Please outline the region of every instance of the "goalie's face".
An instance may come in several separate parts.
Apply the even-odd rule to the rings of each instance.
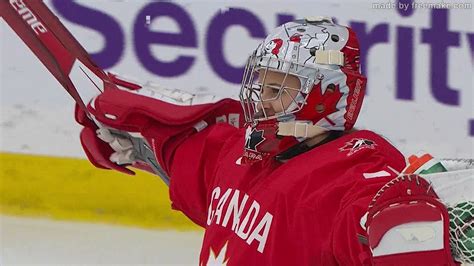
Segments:
[[[297,104],[296,100],[300,87],[300,79],[290,74],[273,71],[266,69],[260,69],[258,72],[258,87],[255,92],[258,100],[254,102],[256,110],[253,119],[258,120],[263,119],[263,120],[287,114],[291,106]]]

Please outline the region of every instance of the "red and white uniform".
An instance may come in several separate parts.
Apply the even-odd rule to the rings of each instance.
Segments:
[[[97,167],[131,173],[124,165],[130,165],[156,173],[163,172],[170,176],[170,196],[174,207],[206,229],[200,260],[200,265],[358,265],[374,263],[378,265],[408,264],[413,265],[454,265],[450,252],[448,233],[449,223],[448,213],[426,181],[420,186],[418,176],[395,176],[406,166],[403,156],[383,138],[370,131],[361,131],[349,134],[308,151],[280,164],[271,157],[299,142],[329,130],[350,131],[359,113],[365,89],[366,79],[360,72],[359,47],[355,34],[351,29],[335,24],[330,18],[318,17],[285,23],[271,33],[249,58],[245,70],[240,98],[248,121],[264,123],[249,128],[250,134],[227,124],[215,124],[224,121],[241,127],[242,106],[231,100],[223,100],[215,104],[198,104],[188,97],[175,98],[172,92],[160,95],[177,100],[178,105],[168,104],[156,95],[164,90],[143,88],[139,85],[120,80],[98,68],[79,44],[41,1],[10,1],[10,6],[0,1],[6,20],[78,103],[76,119],[84,128],[81,133],[81,142],[90,161]],[[287,107],[281,102],[282,115],[260,115],[257,107],[269,103],[259,96],[266,85],[265,80],[256,79],[254,74],[262,70],[297,76],[300,82],[297,95]],[[393,238],[392,232],[403,225],[429,221],[432,226],[428,237],[438,240],[436,246],[425,245],[425,230],[418,234],[411,229],[405,242]],[[78,79],[71,76],[72,70],[80,68],[85,78],[103,93],[86,106],[80,92],[76,88]],[[368,239],[360,223],[366,212],[368,216],[366,225],[373,257],[368,246],[358,243]],[[245,146],[247,161],[258,160],[252,164],[240,164]],[[414,238],[418,249],[403,247]],[[22,13],[38,19],[33,26],[25,17]],[[267,142],[264,149],[255,149],[263,140]],[[193,106],[179,107],[184,101]],[[388,247],[397,246],[401,248],[394,251]],[[280,84],[280,92],[288,88]]]
[[[375,193],[385,184],[397,175],[392,170],[401,171],[406,163],[401,153],[380,136],[370,131],[358,131],[344,136],[293,158],[285,163],[269,160],[251,165],[238,165],[242,153],[245,132],[226,124],[216,124],[190,137],[175,149],[163,150],[163,154],[174,154],[167,166],[171,178],[170,195],[174,208],[181,211],[192,220],[206,229],[200,259],[201,265],[221,263],[225,265],[362,265],[370,261],[370,250],[359,242],[357,234],[366,235],[359,222]]]
[[[140,133],[151,146],[160,165],[170,177],[170,196],[173,208],[181,211],[195,223],[205,228],[205,232],[200,259],[200,265],[319,265],[371,265],[370,248],[359,242],[358,234],[366,239],[366,233],[359,222],[367,211],[369,204],[378,190],[405,168],[405,160],[402,154],[382,137],[370,131],[356,131],[305,152],[283,163],[270,158],[251,164],[239,164],[245,145],[245,128],[237,128],[227,123],[215,123],[217,118],[241,111],[240,103],[232,100],[224,100],[217,103],[194,106],[177,106],[120,90],[108,90],[89,104],[89,110],[100,123],[119,130]],[[113,150],[107,144],[96,138],[94,128],[78,111],[75,118],[85,127],[81,135],[82,143],[90,160],[98,167],[130,171],[122,166],[111,163],[108,159]],[[210,126],[198,132],[191,127],[201,119]],[[173,126],[171,119],[190,122],[180,122],[191,126]]]
[[[162,169],[170,178],[170,196],[173,208],[181,211],[195,223],[206,229],[200,259],[200,265],[370,265],[377,259],[379,265],[385,265],[404,257],[405,261],[428,261],[425,257],[436,253],[441,258],[451,262],[447,230],[449,223],[447,212],[443,211],[444,232],[439,232],[444,239],[441,247],[420,249],[426,251],[420,260],[421,253],[408,249],[394,253],[377,246],[378,238],[370,235],[361,225],[361,219],[369,211],[370,228],[377,233],[389,232],[397,224],[386,226],[378,221],[375,213],[370,214],[369,205],[373,204],[374,195],[379,195],[376,205],[388,218],[393,211],[404,209],[404,201],[411,203],[411,198],[400,194],[416,190],[397,189],[396,185],[387,193],[380,193],[382,187],[391,184],[405,167],[405,160],[402,154],[383,138],[375,133],[365,130],[352,132],[300,154],[282,164],[271,157],[249,164],[241,164],[244,152],[246,131],[240,119],[230,119],[240,116],[240,103],[226,98],[216,103],[191,106],[179,106],[121,90],[107,90],[93,101],[88,107],[95,120],[103,126],[121,131],[133,133],[145,139]],[[96,136],[96,126],[86,119],[83,113],[77,111],[76,120],[84,126],[80,138],[89,159],[98,167],[130,173],[129,169],[110,161],[115,148]],[[402,208],[391,210],[390,204],[394,199]],[[372,257],[371,247],[382,251],[376,258]],[[149,170],[138,161],[131,166]],[[421,196],[415,199],[434,200],[432,196]],[[259,143],[251,143],[246,147],[251,147]],[[418,206],[408,205],[409,210]],[[370,238],[377,241],[370,244]],[[197,125],[207,124],[204,128]],[[366,243],[368,238],[371,249]]]

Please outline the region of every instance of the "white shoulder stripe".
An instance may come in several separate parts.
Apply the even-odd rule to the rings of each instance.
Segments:
[[[367,179],[381,177],[385,177],[390,176],[392,175],[388,172],[384,170],[380,171],[372,173],[363,173],[363,176]]]

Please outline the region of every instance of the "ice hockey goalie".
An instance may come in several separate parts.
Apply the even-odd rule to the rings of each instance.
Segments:
[[[243,78],[239,101],[192,95],[147,84],[143,85],[128,82],[115,75],[110,75],[119,88],[106,90],[87,105],[89,116],[78,107],[75,119],[84,126],[81,139],[88,158],[97,167],[132,173],[128,166],[144,169],[160,176],[168,184],[173,208],[180,211],[205,230],[199,265],[457,265],[450,246],[450,225],[456,224],[432,183],[420,175],[402,173],[407,166],[404,156],[384,138],[371,131],[353,129],[365,92],[366,78],[360,73],[358,40],[350,28],[337,25],[327,18],[316,17],[286,23],[272,31],[249,57]],[[458,213],[463,226],[455,226],[459,237],[472,253],[472,217]],[[472,172],[466,174],[468,184],[472,184]]]
[[[473,170],[444,165],[440,173],[428,174],[418,171],[422,165],[412,162],[408,166],[403,155],[383,137],[371,131],[353,129],[365,95],[366,79],[360,72],[360,53],[357,38],[350,28],[335,24],[329,17],[314,17],[286,23],[273,30],[253,52],[248,59],[243,76],[239,101],[186,93],[149,84],[140,84],[103,71],[41,1],[0,1],[0,14],[77,102],[75,118],[83,127],[80,137],[87,157],[97,167],[133,174],[132,167],[145,170],[160,176],[169,187],[169,195],[174,208],[205,229],[199,265],[455,265],[461,262],[472,263],[474,250],[473,197]],[[73,74],[76,70],[93,90],[98,89],[102,92],[90,101],[85,101]],[[432,170],[436,164],[423,165]],[[473,168],[467,162],[462,168]]]

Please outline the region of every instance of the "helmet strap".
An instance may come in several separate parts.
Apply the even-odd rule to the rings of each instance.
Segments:
[[[342,131],[330,131],[327,137],[320,142],[315,145],[311,146],[307,146],[309,145],[305,142],[302,142],[296,145],[277,155],[275,157],[276,160],[282,162],[290,159],[298,155],[308,151],[312,149],[327,143],[336,139],[343,135],[345,133]]]
[[[328,130],[322,127],[315,125],[308,121],[290,121],[286,122],[278,122],[278,130],[277,135],[282,136],[293,136],[297,138],[311,138],[316,136],[327,132]]]

